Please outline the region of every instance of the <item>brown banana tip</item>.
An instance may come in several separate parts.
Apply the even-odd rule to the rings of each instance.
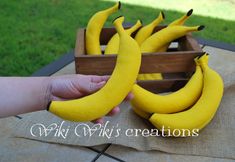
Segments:
[[[202,30],[206,27],[204,25],[200,25],[198,28],[198,31]]]
[[[121,15],[117,17],[111,22],[114,23],[114,21],[121,17],[123,17],[123,15]]]
[[[149,120],[155,113],[151,113],[148,119]]]
[[[208,53],[204,52],[202,55],[198,56],[198,60],[199,59],[203,56],[206,55],[210,55]]]
[[[122,2],[118,1],[118,9],[121,9],[121,3]]]
[[[50,106],[52,101],[50,101],[47,106],[46,110],[49,111]]]
[[[143,22],[140,18],[139,20],[142,26]]]
[[[161,11],[161,12],[163,19],[165,19],[165,15],[163,11]]]
[[[198,57],[198,61],[202,56],[206,53],[203,54],[199,56]]]
[[[193,13],[193,9],[191,9],[187,12],[187,16],[189,16]]]

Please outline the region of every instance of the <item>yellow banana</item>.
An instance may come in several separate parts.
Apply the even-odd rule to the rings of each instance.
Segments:
[[[205,54],[198,60],[203,72],[203,89],[201,97],[199,99],[194,106],[193,106],[189,109],[185,111],[173,114],[160,114],[156,113],[151,116],[149,120],[152,124],[160,130],[163,126],[169,128],[170,132],[174,134],[174,130],[176,130],[182,134],[185,130],[188,130],[190,134],[191,132],[196,129],[200,129],[199,130],[203,128],[211,121],[215,114],[220,104],[223,94],[223,81],[219,74],[212,69],[208,66],[208,56],[209,55]]]
[[[151,117],[151,113],[146,113],[148,112],[143,111],[137,107],[133,105],[132,104],[132,108],[135,113],[139,116],[145,119],[149,119]]]
[[[174,40],[179,38],[185,35],[186,33],[195,31],[199,31],[203,29],[205,27],[202,25],[200,26],[189,27],[185,26],[171,26],[163,29],[155,33],[144,41],[141,45],[141,52],[144,53],[148,52],[149,53],[158,51],[162,46],[173,41]]]
[[[137,33],[135,37],[135,39],[139,45],[141,45],[143,41],[147,39],[152,33],[155,27],[164,20],[165,17],[163,12],[160,12],[159,16],[153,21],[149,24],[141,28]]]
[[[159,16],[153,21],[149,24],[141,28],[137,33],[135,37],[135,39],[138,43],[140,45],[151,35],[154,29],[159,23],[163,21],[165,17],[163,12],[160,12]],[[154,75],[146,74],[139,74],[137,78],[137,80],[153,80],[157,79],[161,80],[162,78],[161,74],[152,74]]]
[[[130,91],[134,84],[139,71],[140,66],[141,62],[141,54],[139,46],[136,41],[127,34],[122,26],[122,22],[124,21],[124,17],[118,17],[113,23],[118,33],[120,38],[119,49],[117,57],[116,65],[112,74],[110,78],[104,86],[98,91],[93,94],[87,96],[80,99],[71,100],[67,101],[52,101],[48,109],[52,113],[66,120],[75,121],[91,121],[101,117],[107,114],[113,108],[117,105],[121,103],[122,101]]]
[[[190,17],[193,12],[193,9],[190,9],[187,13],[178,19],[177,19],[169,24],[168,27],[171,26],[179,25],[183,25],[188,18]],[[168,47],[169,47],[170,43],[167,44],[162,46],[157,52],[163,52],[167,51]]]
[[[131,101],[131,102],[134,107],[138,107],[141,110],[145,112],[152,113],[173,113],[181,111],[193,105],[198,99],[200,97],[203,85],[203,77],[201,69],[199,65],[197,63],[195,72],[192,76],[188,82],[184,87],[177,91],[167,95],[160,95],[152,93],[151,92],[144,89],[138,85],[136,84],[133,86],[132,91],[134,97]]]
[[[147,73],[143,74],[139,74],[137,78],[137,80],[162,80],[163,78],[161,74],[162,73]]]
[[[182,18],[177,19],[168,25],[169,26],[179,25],[183,25],[188,18],[190,17],[193,12],[193,9],[190,9],[186,14],[181,17]]]
[[[143,74],[139,74],[137,78],[137,80],[162,80],[163,78],[161,74],[162,73],[147,73]]]
[[[197,28],[182,26],[178,26],[183,24],[185,24],[184,23],[192,13],[193,12],[192,8],[191,10],[189,10],[187,14],[180,18],[174,21],[167,27],[155,33],[144,41],[141,45],[141,51],[144,52],[165,52],[172,41],[178,38],[183,36],[189,32],[194,31],[201,30],[205,27],[204,26],[200,26]],[[163,79],[162,75],[159,73],[153,73],[151,74],[147,73],[145,74],[138,74],[140,75],[136,78],[139,80],[143,80],[141,79],[144,78],[148,80],[159,80]],[[140,76],[143,75],[143,77]]]
[[[145,77],[145,75],[144,74],[140,74],[137,76],[137,80],[146,80]]]
[[[114,34],[112,38],[109,41],[105,49],[104,55],[105,54],[117,54],[119,46],[119,36],[117,32],[116,34]],[[142,24],[140,20],[138,20],[135,25],[134,24],[131,28],[124,30],[126,31],[128,35],[132,35],[131,34],[142,26]]]
[[[121,7],[121,3],[119,2],[113,6],[105,10],[100,11],[94,14],[89,21],[87,27],[85,35],[86,39],[85,38],[86,44],[86,51],[88,55],[91,55],[102,54],[100,44],[100,34],[104,24],[109,16],[110,15],[115,12]]]

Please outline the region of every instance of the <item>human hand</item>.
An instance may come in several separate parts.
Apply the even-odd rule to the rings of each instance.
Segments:
[[[57,100],[55,101],[62,100],[68,100],[80,98],[88,95],[93,93],[97,91],[104,86],[109,78],[109,76],[86,75],[83,75],[77,74],[79,75],[67,75],[63,76],[53,77],[51,81],[51,87],[50,91],[51,97],[50,95],[51,100]],[[120,112],[120,107],[119,109],[118,105],[112,109],[107,115],[108,116],[112,116]],[[95,123],[102,123],[104,122],[103,118],[100,118],[93,121]],[[127,95],[126,99],[130,99],[134,97],[131,93]]]

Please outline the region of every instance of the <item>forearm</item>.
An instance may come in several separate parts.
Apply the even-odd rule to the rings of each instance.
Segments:
[[[45,109],[50,99],[50,80],[52,80],[48,77],[0,77],[0,117],[5,117],[30,112],[37,111]]]

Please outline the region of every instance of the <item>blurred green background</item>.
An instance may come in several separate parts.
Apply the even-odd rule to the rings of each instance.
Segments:
[[[85,27],[89,19],[95,12],[111,6],[115,1],[111,0],[107,1],[89,0],[24,0],[0,0],[0,76],[26,76],[30,75],[37,70],[56,59],[63,54],[72,50],[75,46],[76,34],[77,29],[81,27]],[[195,34],[194,36],[228,43],[235,44],[235,0],[186,0],[179,0],[175,1],[169,0],[122,0],[122,8],[120,12],[111,16],[105,26],[112,26],[111,22],[117,15],[124,15],[126,22],[135,23],[137,19],[141,19],[145,25],[150,22],[159,14],[159,11],[165,11],[166,19],[162,24],[167,24],[186,13],[189,9],[193,8],[194,12],[190,19],[187,21],[186,25],[205,25],[206,29]]]

